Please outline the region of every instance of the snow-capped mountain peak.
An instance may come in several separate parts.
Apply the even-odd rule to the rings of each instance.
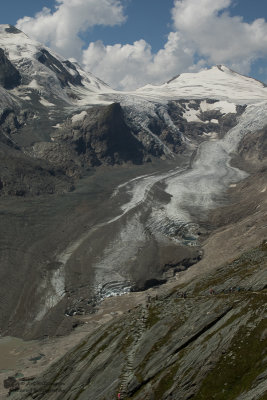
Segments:
[[[21,31],[14,27],[9,25],[0,25],[0,48],[2,51],[3,64],[8,65],[5,69],[5,75],[8,75],[8,70],[12,69],[20,77],[15,84],[9,85],[8,89],[13,89],[12,93],[17,99],[28,100],[32,100],[32,96],[38,95],[40,104],[53,106],[58,101],[63,101],[68,104],[76,103],[80,100],[86,99],[87,103],[101,103],[101,101],[93,96],[105,92],[112,92],[111,88],[92,74],[85,72],[79,65],[56,54],[40,43],[31,39]]]
[[[157,97],[163,99],[180,99],[182,98],[199,99],[209,98],[230,101],[239,104],[246,104],[264,100],[267,100],[267,89],[264,84],[252,78],[241,75],[223,65],[218,65],[208,69],[203,70],[197,73],[184,73],[159,86],[147,85],[137,90],[136,93],[146,97]]]
[[[221,64],[208,69],[204,69],[197,73],[184,73],[175,77],[162,85],[147,85],[135,91],[129,93],[117,92],[92,74],[83,70],[78,63],[63,58],[41,44],[31,39],[25,34],[13,26],[7,25],[0,25],[0,56],[6,66],[5,71],[9,81],[6,87],[0,82],[4,89],[12,89],[6,96],[12,95],[14,101],[37,101],[44,106],[52,107],[60,101],[70,105],[76,105],[82,107],[93,104],[109,104],[114,101],[135,103],[141,97],[146,100],[163,103],[170,100],[189,99],[211,99],[230,102],[236,104],[249,104],[261,101],[267,100],[267,89],[264,84],[254,79],[241,75]]]
[[[0,46],[5,50],[6,54],[11,62],[15,62],[24,58],[29,58],[34,57],[37,50],[40,45],[39,43],[29,38],[26,34],[14,27],[10,25],[0,25]]]

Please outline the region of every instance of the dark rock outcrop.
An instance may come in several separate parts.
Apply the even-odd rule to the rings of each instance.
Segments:
[[[67,71],[67,70],[61,62],[60,62],[54,57],[45,49],[41,49],[39,54],[38,52],[37,56],[37,60],[41,63],[43,64],[54,72],[59,80],[62,86],[62,87],[67,86],[68,86],[69,83],[75,85],[82,85],[82,79],[78,72],[76,68],[72,63],[66,61],[66,65],[70,68],[76,73],[73,75]]]
[[[130,161],[137,164],[142,163],[143,153],[143,147],[139,142],[132,134],[129,128],[124,121],[123,112],[121,107],[118,102],[106,107],[97,107],[93,110],[89,110],[88,114],[82,122],[78,122],[72,129],[72,142],[78,155],[82,155],[86,159],[93,165],[102,164],[112,165]]]
[[[21,137],[21,131],[27,124],[31,124],[34,114],[30,109],[18,110],[10,108],[5,108],[0,115],[0,196],[34,196],[44,194],[49,194],[60,193],[72,190],[73,186],[73,181],[62,168],[45,160],[38,160],[25,153],[23,146],[19,145],[18,142]]]
[[[267,169],[267,126],[264,129],[247,135],[242,139],[238,147],[237,153],[238,153],[237,157],[234,160],[240,167],[250,172],[254,172]]]
[[[71,179],[66,176],[62,170],[54,168],[53,166],[46,163],[45,161],[32,159],[26,156],[20,151],[4,144],[0,144],[0,196],[23,196],[59,193],[65,192],[71,190],[73,187],[73,183]]]
[[[141,164],[145,158],[145,151],[142,145],[133,134],[125,122],[122,109],[118,103],[109,106],[95,107],[88,110],[84,118],[75,120],[69,119],[63,125],[61,129],[56,130],[51,141],[42,142],[36,141],[31,148],[22,146],[24,142],[23,135],[31,135],[31,124],[35,123],[33,111],[27,110],[4,109],[0,117],[0,141],[5,146],[9,146],[7,150],[13,162],[9,162],[7,156],[2,158],[1,163],[5,167],[1,176],[2,187],[1,194],[9,195],[21,193],[34,195],[44,193],[57,193],[71,187],[73,179],[77,179],[91,167],[102,165],[111,165],[127,163]],[[19,171],[18,164],[16,160],[20,160]],[[17,151],[12,153],[11,148]]]
[[[225,134],[227,132],[237,124],[237,119],[245,110],[247,106],[236,105],[236,113],[231,113],[225,114],[220,111],[215,109],[213,110],[202,112],[200,108],[201,102],[205,100],[208,104],[216,104],[218,100],[204,99],[202,100],[195,100],[191,101],[185,100],[173,100],[168,103],[168,112],[173,122],[181,134],[182,134],[196,143],[209,139],[207,135],[211,132],[215,133],[221,139]],[[194,110],[199,112],[197,113],[199,121],[188,121],[183,115],[186,110]]]
[[[32,111],[28,110],[22,110],[18,112],[16,110],[12,109],[6,108],[2,113],[0,116],[0,141],[6,141],[7,137],[11,142],[12,140],[12,135],[13,135],[18,132],[21,127],[23,127],[26,122],[33,117],[33,115]]]
[[[19,72],[9,60],[6,56],[3,49],[1,47],[0,50],[0,85],[4,87],[6,89],[12,89],[20,85],[21,81],[21,76]]]
[[[6,32],[14,34],[19,34],[23,32],[21,31],[14,26],[13,25],[9,25],[9,27],[5,29]]]
[[[83,168],[92,167],[102,165],[111,165],[127,163],[141,164],[144,158],[145,151],[142,145],[134,136],[129,128],[125,123],[122,108],[117,102],[109,106],[95,107],[88,109],[84,118],[76,120],[69,119],[64,125],[53,134],[53,142],[47,143],[37,143],[33,148],[33,153],[35,157],[47,159],[54,164],[59,165],[66,170],[75,170],[81,172]]]

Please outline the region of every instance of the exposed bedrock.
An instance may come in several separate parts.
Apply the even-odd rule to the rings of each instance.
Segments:
[[[53,133],[53,142],[44,142],[38,143],[33,146],[32,154],[38,158],[44,158],[55,164],[60,165],[68,170],[68,162],[70,168],[73,168],[81,172],[83,168],[86,169],[93,166],[121,164],[129,162],[136,164],[142,163],[145,153],[143,146],[133,135],[127,125],[125,124],[122,110],[119,104],[115,103],[109,106],[93,107],[83,112],[81,118],[68,119],[66,123],[60,128]]]
[[[21,81],[21,76],[19,72],[9,60],[5,54],[4,50],[0,47],[0,85],[4,87],[6,89],[12,89],[20,85]]]
[[[0,115],[0,141],[10,145],[11,147],[15,147],[19,148],[20,147],[16,141],[16,134],[20,134],[21,129],[26,123],[30,123],[34,116],[34,114],[31,110],[27,109],[23,109],[21,110],[9,108],[5,108]]]
[[[168,103],[168,112],[174,124],[178,129],[181,134],[197,143],[201,141],[206,140],[210,137],[216,138],[221,138],[232,128],[238,123],[238,117],[245,111],[246,106],[237,105],[228,110],[224,110],[219,100],[204,99],[202,100],[173,100]]]
[[[238,147],[238,151],[236,156],[233,160],[233,164],[238,166],[240,168],[247,170],[251,173],[254,173],[258,171],[263,171],[267,169],[267,125],[261,130],[256,132],[252,132],[243,138],[240,143]]]
[[[46,49],[41,49],[39,53],[37,53],[36,57],[39,62],[43,64],[54,72],[59,80],[62,86],[62,87],[67,86],[70,84],[77,85],[82,85],[82,79],[75,66],[71,62],[67,61],[64,61],[66,65],[73,70],[73,74],[69,73],[64,66],[62,62],[61,62],[50,54]]]
[[[73,183],[71,179],[67,177],[63,171],[52,166],[41,160],[32,159],[27,157],[20,151],[0,143],[0,196],[20,196],[18,197],[39,196],[45,194],[63,193],[68,191],[73,190]]]

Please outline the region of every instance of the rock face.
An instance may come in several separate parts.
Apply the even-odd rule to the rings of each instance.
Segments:
[[[263,399],[267,392],[266,381],[267,374],[266,353],[267,338],[265,321],[267,246],[265,241],[261,246],[246,253],[231,263],[224,265],[212,274],[203,276],[183,286],[178,285],[161,297],[150,299],[146,306],[141,306],[124,315],[112,323],[107,324],[83,341],[52,367],[16,398],[23,399],[70,399],[114,399],[120,392],[121,398],[148,399],[154,400],[169,399]]]
[[[90,110],[83,121],[74,123],[70,132],[64,133],[62,140],[66,141],[71,140],[71,145],[74,146],[78,155],[82,155],[91,165],[99,165],[103,163],[108,165],[119,164],[130,161],[139,164],[143,161],[143,155],[144,151],[143,147],[137,139],[132,134],[129,128],[124,121],[122,108],[117,102],[109,106]]]
[[[12,89],[21,84],[21,76],[17,69],[14,66],[5,55],[4,51],[1,47],[0,50],[0,85],[4,87],[6,89]]]
[[[247,106],[236,106],[234,112],[225,113],[220,108],[220,102],[212,99],[203,99],[201,100],[178,100],[169,102],[168,108],[170,117],[181,133],[186,137],[199,144],[201,141],[206,140],[213,135],[213,138],[222,138],[225,134],[227,132],[237,124],[237,119],[245,110]],[[205,107],[202,106],[204,102]]]
[[[145,155],[145,150],[140,142],[134,136],[125,122],[122,109],[118,102],[109,106],[95,107],[81,113],[78,117],[67,120],[53,135],[53,142],[38,143],[33,146],[33,155],[38,158],[44,158],[55,164],[61,165],[68,169],[68,164],[70,160],[74,163],[75,167],[81,171],[85,168],[103,165],[108,165],[121,164],[129,162],[136,164],[142,163]]]
[[[73,181],[70,177],[66,175],[65,171],[61,168],[44,160],[29,157],[18,142],[16,138],[20,138],[20,131],[25,127],[27,123],[31,123],[33,114],[30,110],[23,110],[18,112],[14,109],[5,109],[0,118],[0,152],[1,156],[0,163],[0,196],[38,196],[42,194],[50,194],[66,192],[73,188]]]
[[[2,180],[6,189],[2,190],[1,195],[12,195],[15,191],[7,189],[10,185],[15,187],[21,185],[20,175],[27,176],[32,175],[29,166],[33,164],[35,180],[43,181],[41,190],[34,188],[33,180],[29,178],[33,184],[31,189],[27,189],[27,183],[24,190],[25,194],[58,193],[57,184],[53,184],[55,189],[48,189],[51,185],[51,180],[59,174],[58,179],[69,183],[78,178],[91,167],[102,165],[111,165],[127,163],[141,164],[146,158],[146,150],[133,134],[125,123],[122,108],[116,103],[109,106],[94,107],[85,112],[84,118],[76,120],[68,119],[60,129],[54,130],[53,141],[38,141],[31,147],[23,146],[23,132],[27,135],[28,130],[27,126],[34,122],[33,113],[28,110],[17,111],[10,109],[5,109],[0,119],[0,140],[3,144],[8,146],[7,150],[14,160],[19,158],[25,162],[21,164],[19,174],[14,173],[15,163],[8,163],[6,157],[2,158],[2,163],[6,162],[6,170]],[[42,164],[42,170],[34,167]],[[67,187],[73,185],[67,184],[64,189],[68,191]],[[45,169],[51,173],[44,173]]]
[[[37,59],[38,61],[46,66],[54,72],[59,80],[62,86],[69,86],[69,84],[77,85],[81,85],[82,79],[75,66],[70,62],[66,61],[66,65],[73,71],[73,74],[67,71],[67,70],[61,62],[60,62],[45,49],[41,49],[39,54],[37,54]]]
[[[18,132],[21,127],[30,119],[34,116],[29,110],[22,110],[19,112],[11,108],[7,108],[2,112],[0,120],[0,140],[14,147],[19,147],[14,142],[11,137]]]
[[[240,142],[238,150],[240,167],[243,167],[243,169],[247,169],[251,172],[262,171],[267,169],[267,132],[266,127],[265,129],[252,133],[248,135]]]
[[[21,197],[30,196],[38,196],[44,194],[64,193],[73,189],[73,181],[65,175],[64,171],[57,169],[43,161],[29,158],[18,150],[0,143],[0,196],[17,196]]]

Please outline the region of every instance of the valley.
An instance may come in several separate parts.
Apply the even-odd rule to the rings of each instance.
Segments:
[[[265,394],[266,368],[266,246],[267,230],[266,165],[267,88],[262,83],[239,74],[222,65],[197,73],[183,74],[160,86],[148,85],[133,92],[117,92],[76,64],[62,58],[13,27],[0,25],[0,279],[0,348],[3,358],[0,369],[1,380],[11,379],[0,395],[6,396],[9,389],[14,399],[81,400],[115,398],[121,391],[121,398],[174,399],[210,399],[209,386],[218,368],[226,372],[219,387],[213,386],[218,399],[263,400]],[[244,370],[235,364],[246,345],[255,348],[255,356]],[[233,381],[225,369],[228,361],[233,365]],[[240,374],[248,375],[241,386],[237,378]],[[238,347],[242,334],[248,338]]]

